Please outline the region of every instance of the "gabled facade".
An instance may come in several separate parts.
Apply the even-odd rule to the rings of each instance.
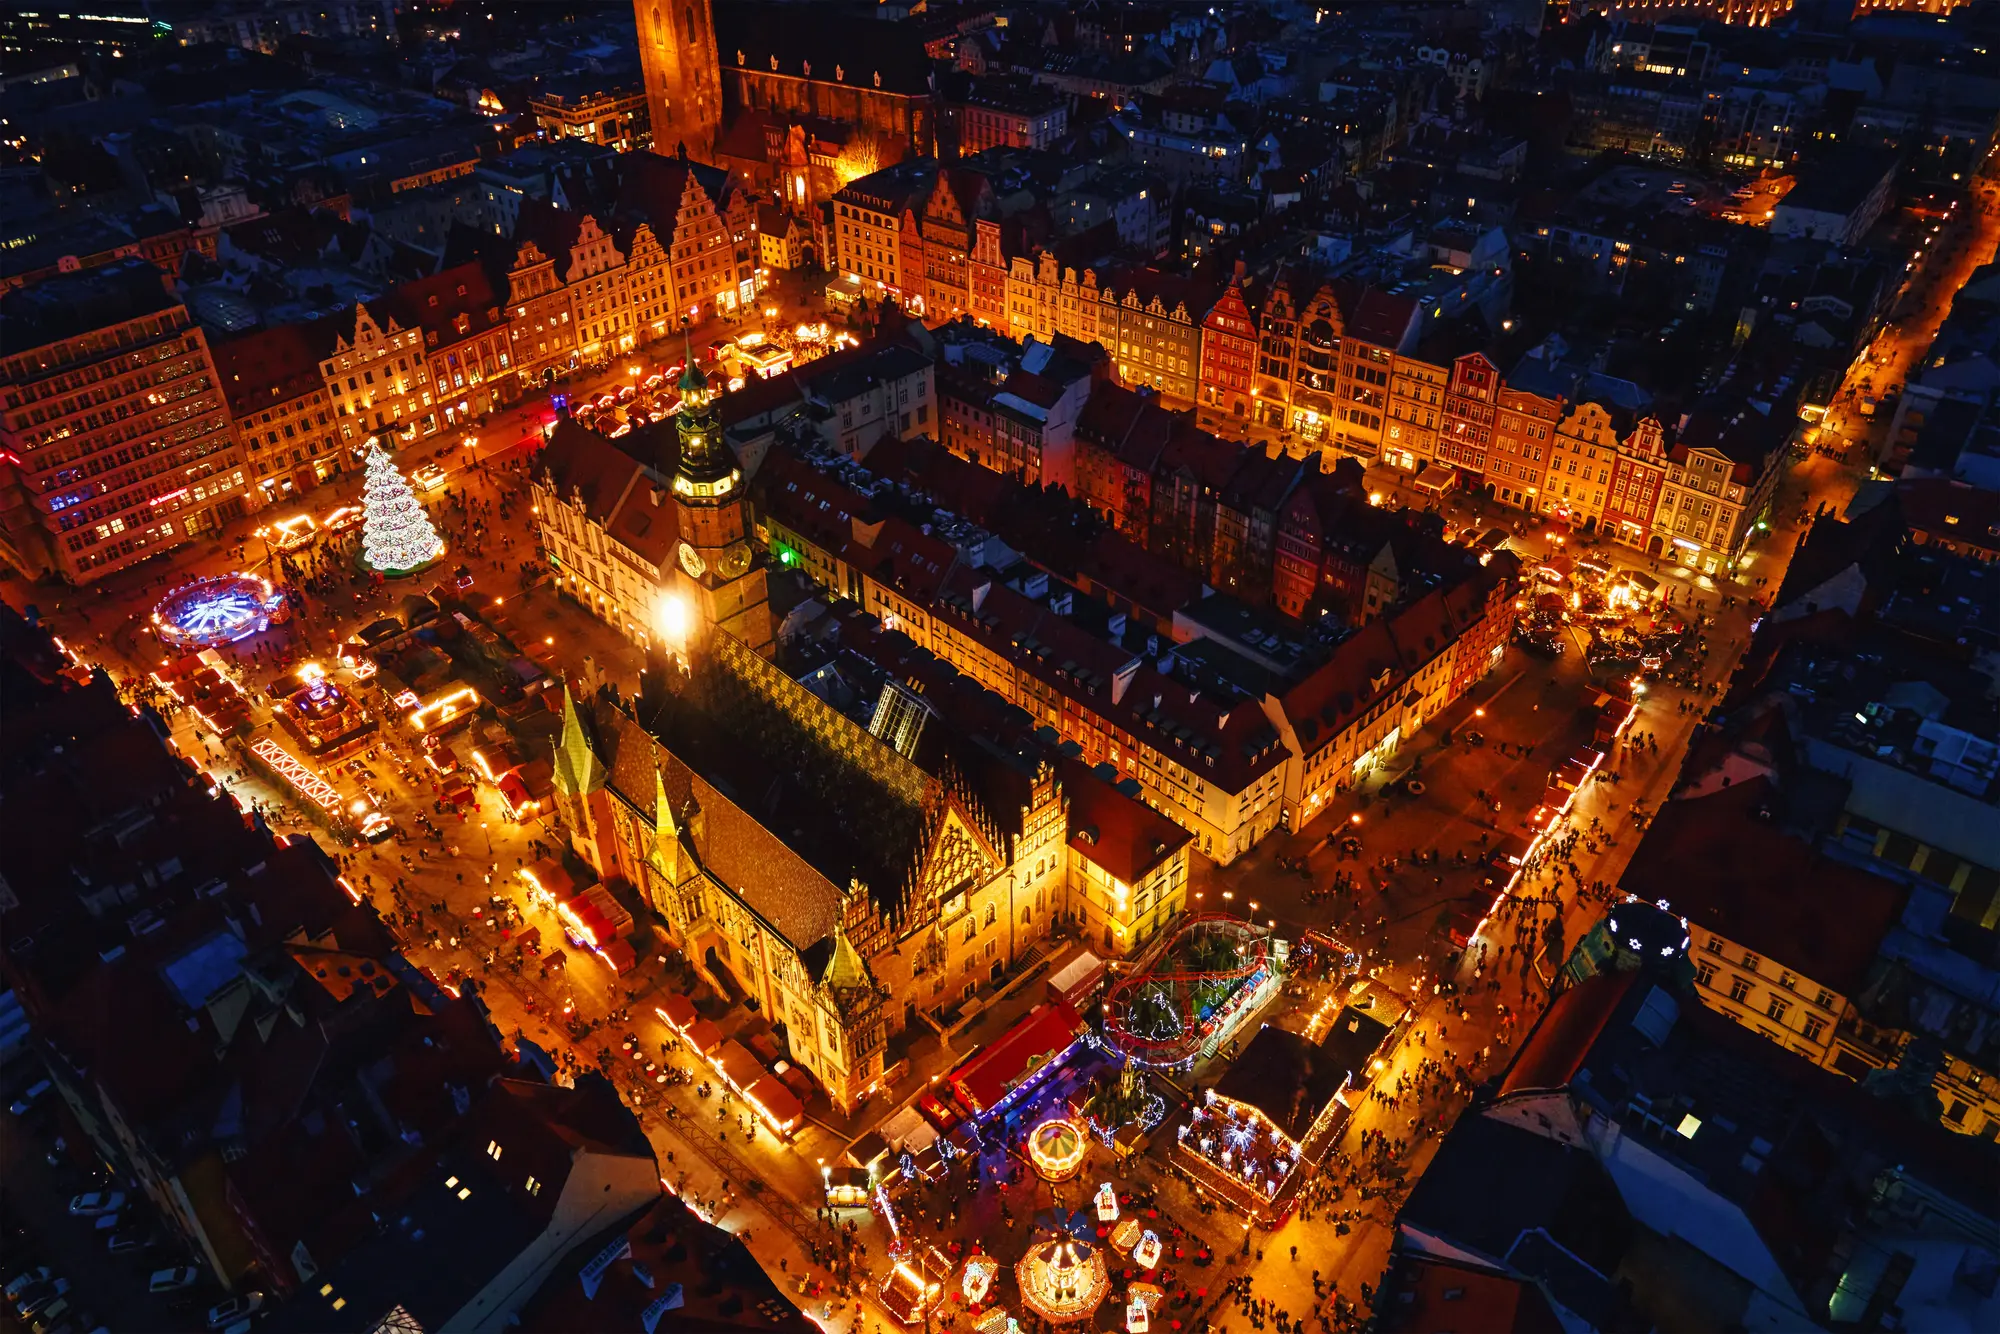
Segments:
[[[1198,384],[1199,420],[1212,429],[1240,428],[1252,415],[1252,376],[1258,339],[1257,324],[1245,296],[1240,275],[1226,289],[1202,319]]]
[[[321,372],[337,417],[343,445],[358,449],[376,435],[402,446],[439,430],[423,328],[402,324],[390,313],[379,319],[362,302],[353,311],[351,331],[337,335],[332,354],[321,362]]]

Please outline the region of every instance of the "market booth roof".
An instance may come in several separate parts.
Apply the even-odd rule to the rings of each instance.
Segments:
[[[996,1106],[1013,1090],[1067,1050],[1084,1033],[1084,1025],[1070,1005],[1050,1001],[1036,1007],[990,1047],[972,1057],[951,1076],[951,1086],[959,1102],[971,1113],[980,1114]]]

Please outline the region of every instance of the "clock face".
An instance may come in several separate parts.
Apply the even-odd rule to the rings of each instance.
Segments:
[[[748,570],[752,559],[750,550],[746,542],[739,540],[729,545],[723,552],[717,562],[718,571],[723,577],[732,578],[740,576]]]
[[[679,545],[678,556],[680,565],[691,578],[700,579],[706,572],[706,563],[692,545],[684,541]]]

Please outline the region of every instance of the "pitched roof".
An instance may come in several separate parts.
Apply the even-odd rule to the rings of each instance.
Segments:
[[[505,294],[495,294],[484,265],[474,260],[441,271],[435,275],[402,285],[390,296],[388,304],[402,327],[421,327],[425,332],[427,346],[444,346],[506,326],[506,312],[501,309]]]
[[[1620,888],[1648,902],[1664,901],[1691,922],[1845,995],[1859,993],[1881,942],[1900,916],[1907,891],[1893,882],[1820,855],[1808,841],[1781,828],[1767,813],[1779,795],[1769,779],[1760,777],[1704,796],[1671,800],[1660,808],[1621,879]]]
[[[539,457],[540,467],[546,471],[558,495],[567,502],[578,496],[587,515],[599,523],[607,523],[642,476],[646,466],[612,440],[565,417],[559,419],[549,442]]]
[[[789,944],[801,950],[831,935],[845,898],[840,888],[781,837],[653,737],[621,709],[607,704],[596,709],[597,736],[613,752],[609,760],[611,785],[640,811],[652,815],[662,786],[671,807],[688,831],[704,869],[756,912]]]
[[[1071,758],[1058,768],[1069,805],[1069,846],[1110,875],[1128,885],[1135,885],[1192,840],[1191,833],[1135,798],[1125,794],[1092,767]]]
[[[1257,1109],[1290,1138],[1301,1141],[1323,1110],[1345,1086],[1352,1072],[1349,1066],[1306,1037],[1267,1023],[1259,1029],[1213,1087],[1218,1095]]]
[[[331,319],[262,329],[210,345],[223,392],[233,416],[240,417],[275,404],[325,390],[319,364],[333,353],[337,331]]]

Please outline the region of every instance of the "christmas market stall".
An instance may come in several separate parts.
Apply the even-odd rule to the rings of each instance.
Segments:
[[[1260,1029],[1219,1081],[1199,1097],[1179,1128],[1170,1159],[1177,1170],[1257,1223],[1273,1226],[1289,1214],[1298,1189],[1325,1154],[1369,1080],[1369,1066],[1392,1029],[1365,1012],[1350,1007],[1335,1018],[1324,1044],[1269,1024]]]
[[[1046,1002],[1034,1008],[996,1041],[977,1052],[952,1072],[947,1081],[955,1101],[973,1119],[982,1120],[1015,1104],[1067,1061],[1083,1042],[1087,1028],[1074,1010],[1060,1002]]]

